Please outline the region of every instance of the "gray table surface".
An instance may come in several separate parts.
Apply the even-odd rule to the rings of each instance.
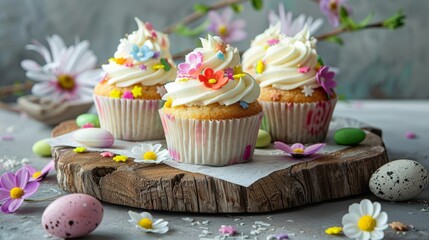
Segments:
[[[348,206],[365,198],[381,202],[382,210],[387,212],[389,216],[389,222],[398,221],[414,226],[411,231],[399,234],[390,228],[385,231],[385,239],[429,239],[429,188],[426,188],[421,194],[412,201],[404,202],[391,202],[383,201],[370,194],[362,195],[269,213],[259,214],[207,214],[181,213],[150,211],[157,218],[162,218],[169,221],[170,231],[164,235],[144,234],[129,223],[128,210],[143,211],[138,209],[104,203],[104,217],[102,223],[94,232],[82,239],[172,239],[176,240],[185,239],[198,239],[204,229],[213,233],[206,238],[213,239],[219,236],[218,230],[221,225],[233,225],[237,227],[239,234],[248,235],[249,239],[265,239],[268,235],[276,233],[288,233],[291,239],[347,239],[343,236],[330,236],[323,233],[326,228],[332,226],[341,226],[342,216],[348,212]],[[429,170],[429,158],[427,153],[429,145],[429,101],[355,101],[339,103],[333,115],[353,118],[367,123],[383,130],[383,138],[388,149],[389,160],[404,159],[412,159],[421,163]],[[50,136],[51,128],[33,120],[4,110],[0,110],[0,136],[9,130],[14,139],[10,141],[0,141],[0,160],[12,159],[19,160],[25,158],[29,160],[30,164],[40,168],[51,159],[38,157],[33,154],[31,148],[35,141]],[[41,217],[44,210],[51,201],[34,203],[24,203],[15,214],[0,214],[0,239],[58,239],[46,233],[41,225]],[[32,198],[41,198],[51,196],[58,193],[67,194],[57,186],[55,173],[51,173],[42,183],[40,189]],[[257,235],[250,234],[254,227],[255,221],[262,221],[271,224],[266,230]],[[406,131],[414,131],[418,138],[410,140],[405,137]],[[193,223],[183,220],[183,218],[193,218]],[[6,172],[0,162],[0,173]],[[19,166],[10,170],[15,171]],[[202,221],[209,221],[206,225]]]

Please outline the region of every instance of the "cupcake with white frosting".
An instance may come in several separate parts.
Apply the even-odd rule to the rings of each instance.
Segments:
[[[247,64],[245,69],[253,69],[253,75],[261,87],[261,94],[258,99],[262,105],[268,122],[268,130],[274,140],[290,143],[300,142],[305,143],[321,142],[325,139],[337,98],[334,89],[336,84],[334,79],[335,74],[329,71],[329,67],[324,65],[316,50],[316,39],[310,37],[308,29],[304,29],[293,37],[283,35],[273,40],[266,38],[266,33],[262,34],[255,39],[266,39],[271,42],[276,42],[265,49],[263,54],[259,54],[259,60],[253,58],[252,53],[258,48],[254,44],[243,56],[243,62]]]
[[[238,50],[226,44],[217,36],[213,37],[209,35],[207,39],[201,39],[202,47],[197,48],[186,56],[186,62],[179,64],[178,75],[175,82],[169,83],[165,86],[167,91],[163,98],[166,102],[163,108],[159,110],[165,133],[168,149],[172,157],[177,161],[185,163],[221,166],[251,161],[262,116],[262,108],[257,99],[260,93],[260,87],[250,75],[242,71],[240,64],[240,58]]]
[[[121,40],[113,58],[109,59],[109,63],[101,66],[106,74],[105,78],[94,88],[94,100],[99,115],[101,128],[109,130],[116,138],[133,141],[163,139],[164,135],[161,122],[159,117],[158,110],[163,104],[162,97],[166,92],[164,86],[167,82],[174,81],[177,69],[171,57],[169,50],[169,41],[168,36],[153,29],[151,23],[143,23],[140,19],[135,18],[139,29]]]

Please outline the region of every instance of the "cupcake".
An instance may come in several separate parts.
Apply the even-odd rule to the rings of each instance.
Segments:
[[[121,40],[113,58],[109,59],[109,63],[101,66],[106,74],[103,80],[97,84],[94,90],[94,100],[100,120],[100,126],[113,134],[115,138],[134,141],[163,139],[164,135],[161,122],[159,117],[158,110],[163,104],[162,97],[165,93],[164,84],[175,79],[177,70],[171,57],[169,50],[169,41],[167,36],[157,31],[155,31],[150,23],[144,23],[140,20],[135,18],[139,29]]]
[[[270,132],[273,140],[289,143],[308,143],[321,142],[325,139],[337,98],[333,89],[336,85],[334,80],[335,74],[329,70],[329,67],[324,65],[315,48],[316,40],[310,37],[308,29],[304,29],[293,37],[283,35],[272,39],[267,39],[266,32],[254,39],[266,39],[267,45],[265,52],[259,60],[252,58],[251,54],[257,47],[254,40],[251,48],[243,55],[244,69],[253,69],[253,75],[261,87],[261,93],[258,99],[263,107],[267,123],[266,130]]]
[[[202,47],[197,48],[186,56],[186,62],[178,65],[178,76],[174,82],[165,85],[167,92],[163,98],[166,102],[163,108],[159,111],[164,129],[168,148],[171,156],[178,162],[218,166],[230,165],[250,161],[252,157],[257,138],[258,131],[262,118],[262,108],[257,99],[260,93],[260,87],[250,75],[242,71],[240,64],[240,58],[238,50],[226,44],[217,36],[213,37],[209,35],[207,39],[201,39]]]

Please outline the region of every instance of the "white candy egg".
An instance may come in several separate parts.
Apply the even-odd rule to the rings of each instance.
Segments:
[[[114,136],[108,131],[104,129],[98,128],[85,128],[77,130],[73,133],[72,138],[75,141],[88,147],[94,147],[98,148],[109,147],[113,145],[114,141]]]
[[[422,192],[422,191],[429,183],[429,173],[422,164],[412,160],[400,159],[388,163],[382,166],[374,172],[369,181],[369,188],[374,195],[382,199],[390,201],[403,201],[412,199]]]

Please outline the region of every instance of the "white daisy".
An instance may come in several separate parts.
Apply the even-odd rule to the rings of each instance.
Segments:
[[[155,145],[143,143],[139,146],[136,146],[132,148],[132,154],[133,152],[135,158],[134,162],[142,163],[140,162],[149,163],[159,163],[166,159],[170,158],[168,151],[165,149],[161,149],[162,145],[160,144],[155,144]]]
[[[128,221],[133,224],[138,228],[145,232],[151,232],[161,234],[167,233],[169,229],[168,225],[168,221],[164,221],[163,219],[153,219],[153,218],[151,214],[147,212],[143,212],[139,214],[135,212],[129,211],[129,216],[132,218]]]
[[[385,212],[381,212],[381,207],[380,203],[376,202],[372,203],[369,199],[363,199],[360,204],[354,203],[349,208],[349,213],[343,216],[342,221],[343,227],[343,231],[346,236],[353,239],[362,240],[367,240],[371,239],[374,240],[383,239],[384,235],[384,230],[389,227],[387,223],[388,217]]]
[[[36,61],[28,59],[22,61],[21,65],[26,71],[26,77],[40,83],[35,84],[32,89],[32,93],[37,96],[49,98],[58,101],[83,100],[92,101],[92,92],[94,87],[103,76],[103,71],[100,69],[93,69],[96,67],[97,59],[93,52],[89,48],[89,41],[78,42],[77,40],[74,46],[66,47],[63,40],[56,34],[51,37],[47,37],[50,51],[40,43],[36,41],[32,44],[26,46],[26,50],[33,50],[40,54],[46,63],[43,66],[38,64]]]

